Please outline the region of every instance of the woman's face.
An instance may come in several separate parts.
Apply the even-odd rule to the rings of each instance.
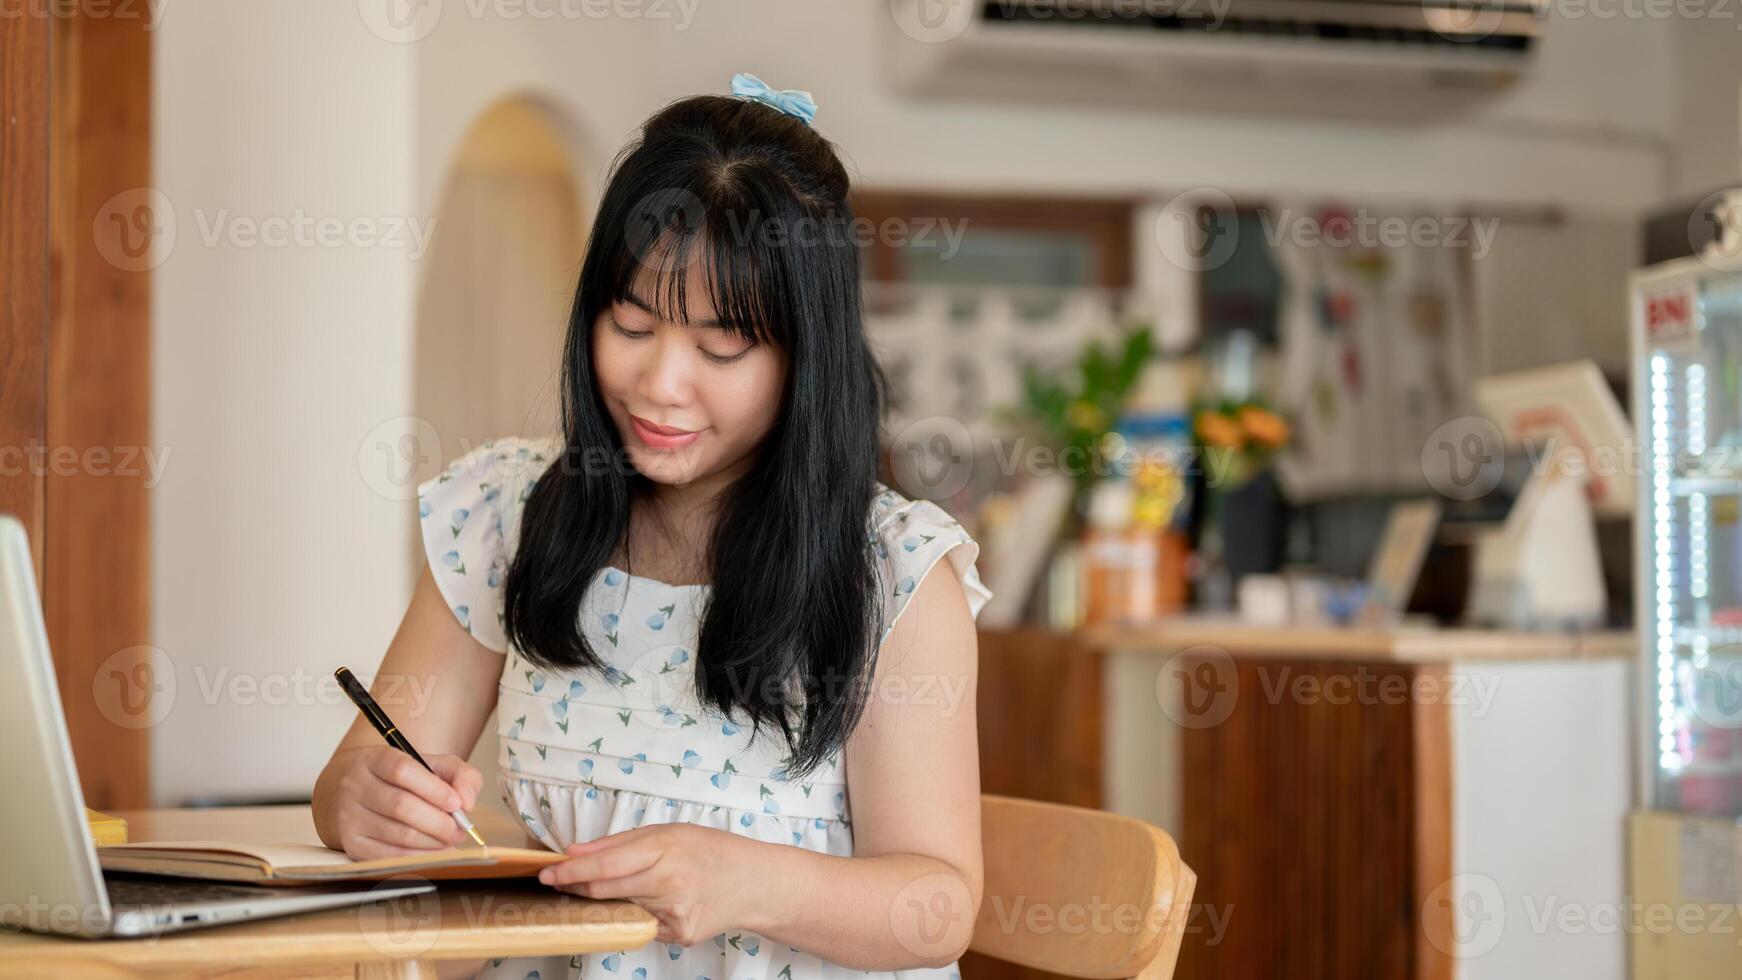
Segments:
[[[650,285],[638,281],[626,297],[607,308],[592,327],[592,354],[602,398],[635,469],[655,483],[679,486],[722,474],[734,479],[748,464],[779,413],[787,363],[786,354],[771,343],[751,344],[729,329],[710,324],[717,315],[698,263],[691,263],[685,292],[689,323],[668,322],[652,311]]]

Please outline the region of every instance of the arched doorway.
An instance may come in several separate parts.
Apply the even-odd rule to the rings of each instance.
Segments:
[[[560,357],[585,239],[582,195],[568,143],[550,110],[530,98],[513,98],[495,104],[473,124],[459,147],[436,209],[436,226],[419,291],[414,349],[413,412],[437,433],[443,463],[494,437],[555,435],[560,411]],[[479,807],[503,807],[495,792],[497,740],[492,716],[470,760],[484,772],[486,789]],[[413,575],[424,562],[420,528],[414,528]]]

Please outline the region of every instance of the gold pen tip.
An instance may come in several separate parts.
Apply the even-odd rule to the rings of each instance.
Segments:
[[[469,827],[468,832],[469,836],[481,847],[487,847],[486,843],[479,832],[475,827]]]

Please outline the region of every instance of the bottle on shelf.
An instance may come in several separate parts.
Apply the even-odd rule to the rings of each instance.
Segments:
[[[1129,479],[1111,476],[1098,484],[1091,493],[1087,525],[1082,551],[1086,619],[1092,623],[1141,621],[1154,618],[1155,574],[1160,552],[1155,536],[1137,527],[1132,520],[1135,490]]]

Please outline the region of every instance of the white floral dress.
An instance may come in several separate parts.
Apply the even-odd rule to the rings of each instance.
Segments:
[[[802,782],[783,778],[784,741],[766,732],[751,744],[748,730],[701,706],[694,690],[695,647],[709,586],[669,584],[608,567],[601,570],[584,598],[580,624],[593,650],[609,661],[603,671],[552,671],[535,667],[509,646],[502,625],[502,584],[519,532],[521,508],[535,481],[560,453],[561,439],[506,438],[486,442],[419,487],[419,510],[426,552],[436,583],[460,623],[485,646],[506,654],[498,695],[500,792],[531,835],[553,850],[643,825],[685,822],[842,857],[855,853],[845,767],[837,754]],[[642,948],[564,957],[509,958],[488,963],[479,977],[547,980],[576,977],[697,980],[790,980],[867,975],[748,932],[733,931],[690,947],[655,942]],[[910,500],[880,484],[867,527],[886,584],[884,637],[928,570],[942,558],[962,582],[974,617],[991,597],[975,569],[979,545],[934,502]],[[886,974],[904,978],[959,976],[951,967]]]

